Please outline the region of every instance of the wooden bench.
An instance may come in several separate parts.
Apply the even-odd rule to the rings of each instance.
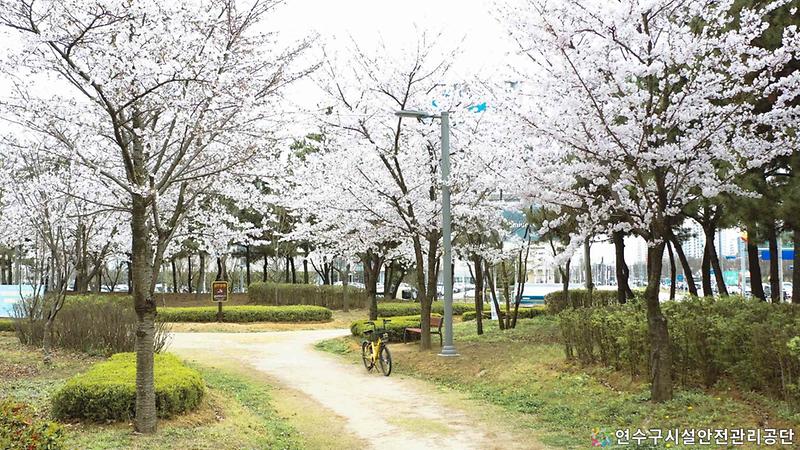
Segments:
[[[430,335],[438,334],[440,338],[440,348],[442,345],[442,336],[441,329],[443,321],[441,317],[436,317],[432,316],[430,319]],[[414,328],[408,327],[404,329],[403,342],[406,343],[408,339],[409,334],[419,334],[421,339],[422,329],[420,328]]]

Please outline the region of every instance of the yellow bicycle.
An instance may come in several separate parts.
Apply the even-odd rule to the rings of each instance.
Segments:
[[[387,345],[389,338],[388,332],[385,325],[392,320],[383,319],[383,328],[379,334],[374,321],[368,321],[367,324],[372,325],[372,329],[364,331],[364,335],[365,339],[362,343],[362,360],[365,367],[370,372],[378,363],[384,376],[390,376],[392,369],[392,359]]]

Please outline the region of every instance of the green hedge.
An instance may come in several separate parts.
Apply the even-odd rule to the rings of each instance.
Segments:
[[[0,332],[11,332],[15,331],[14,319],[2,318],[0,318]]]
[[[248,292],[250,302],[255,304],[276,306],[283,305],[308,305],[321,306],[331,309],[343,309],[343,286],[273,283],[256,282],[249,285]],[[350,308],[358,308],[363,309],[369,307],[369,301],[365,290],[348,286],[347,291],[348,304]]]
[[[112,356],[109,360],[96,364],[87,372],[72,377],[52,396],[52,413],[58,420],[81,419],[100,422],[130,420],[135,414],[136,387],[135,383],[136,363],[134,353],[120,353]],[[199,372],[186,366],[175,356],[168,354],[156,354],[154,371],[157,415],[162,418],[166,418],[189,411],[197,407],[201,401],[205,391],[205,385]]]
[[[56,423],[39,419],[28,406],[8,399],[0,399],[0,448],[10,450],[28,450],[32,449],[51,450],[59,450],[65,448],[63,441],[63,428]]]
[[[378,302],[378,316],[383,317],[408,316],[421,314],[421,307],[419,303],[409,302]],[[460,315],[470,311],[475,312],[475,307],[474,303],[456,303],[453,303],[453,315]],[[444,307],[443,302],[436,301],[432,303],[431,312],[438,314],[444,314]]]
[[[390,341],[397,342],[402,341],[405,327],[421,327],[421,315],[411,315],[409,316],[395,316],[388,318],[391,322],[386,324],[386,329],[388,330]],[[350,329],[353,336],[361,337],[366,330],[372,329],[372,326],[367,324],[367,320],[361,320],[352,323]],[[383,323],[380,317],[375,322],[376,326],[379,331],[383,329]],[[437,314],[432,314],[432,317],[442,317]]]
[[[223,306],[223,321],[235,323],[260,322],[312,322],[329,321],[332,317],[332,311],[324,307],[299,305],[291,306],[258,306],[254,305],[236,306]],[[170,307],[158,309],[158,317],[160,321],[169,322],[217,322],[217,307],[212,305],[207,307]]]
[[[518,319],[527,319],[545,315],[548,313],[545,307],[537,306],[535,307],[530,307],[520,308],[518,311]],[[475,320],[477,313],[476,311],[467,311],[462,316],[462,321],[468,321]],[[484,319],[491,319],[491,313],[488,311],[483,311],[482,315]],[[504,311],[500,311],[500,317],[504,317]]]
[[[599,290],[595,289],[591,293],[587,290],[583,289],[571,289],[569,292],[569,304],[565,301],[563,291],[553,292],[545,295],[545,304],[549,312],[556,314],[569,307],[574,308],[598,306],[605,306],[618,304],[617,299],[617,290]]]
[[[462,320],[465,321],[471,321],[476,319],[477,315],[477,311],[466,311],[462,316]],[[491,319],[491,313],[487,311],[483,311],[482,314],[483,319]]]
[[[711,386],[723,379],[732,381],[743,389],[758,391],[800,403],[800,360],[792,352],[790,343],[795,336],[800,336],[800,308],[791,304],[773,304],[735,297],[715,299],[692,298],[679,302],[662,302],[662,310],[666,317],[673,350],[673,376],[677,382],[689,385],[697,384]],[[587,364],[596,363],[629,371],[633,376],[649,374],[649,344],[645,306],[639,302],[605,307],[568,309],[558,314],[567,356]]]

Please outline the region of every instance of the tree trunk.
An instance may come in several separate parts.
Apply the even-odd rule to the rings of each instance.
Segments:
[[[307,255],[305,256],[303,260],[303,278],[304,284],[309,284],[309,279],[308,262]]]
[[[438,234],[435,236],[429,232],[426,238],[428,249],[427,255],[423,255],[422,242],[419,236],[414,236],[412,240],[414,250],[416,266],[418,290],[418,298],[420,302],[421,314],[421,327],[420,350],[427,350],[431,349],[430,318],[432,302],[436,295],[436,272],[438,241]]]
[[[206,292],[207,285],[206,282],[206,264],[205,253],[201,251],[199,254],[199,263],[197,273],[198,283],[197,281],[196,292],[198,293],[202,293]]]
[[[369,314],[370,320],[377,320],[378,316],[377,301],[377,287],[380,270],[383,265],[383,257],[374,253],[371,249],[360,255],[364,272],[365,288],[369,302]]]
[[[172,258],[171,261],[171,267],[173,286],[173,292],[176,293],[178,292],[178,285],[177,272],[176,263],[174,258]]]
[[[296,268],[295,265],[294,256],[290,257],[289,258],[292,284],[297,284]]]
[[[715,274],[715,279],[717,286],[719,295],[724,296],[728,296],[729,294],[725,282],[724,275],[720,260],[716,250],[716,246],[712,244],[709,248],[710,249],[710,253],[709,257],[711,262],[711,266]],[[707,242],[710,238],[713,243],[715,233],[713,229],[709,236],[708,233],[706,238]]]
[[[584,254],[585,286],[587,290],[591,293],[594,287],[592,279],[591,257],[590,248],[590,239],[588,235],[584,243]]]
[[[666,317],[661,312],[659,297],[663,252],[666,244],[662,241],[648,248],[648,263],[649,271],[648,283],[645,293],[645,298],[647,309],[648,330],[651,346],[650,364],[651,398],[654,402],[663,402],[672,399],[673,392],[672,385],[672,364],[671,345]]]
[[[192,259],[192,255],[190,252],[187,256],[187,273],[188,271],[187,279],[187,283],[188,293],[192,293],[193,291],[193,272]]]
[[[267,282],[268,268],[268,255],[264,251],[263,258],[263,267],[262,278],[262,282]]]
[[[504,324],[503,319],[500,315],[501,309],[497,298],[495,281],[491,269],[485,261],[485,270],[487,279],[487,283],[490,290],[491,297],[495,310],[498,314],[498,325],[500,330],[504,330]]]
[[[768,231],[768,236],[770,256],[770,283],[771,299],[773,303],[779,303],[782,299],[780,298],[781,290],[781,282],[779,265],[781,264],[782,250],[778,248],[777,232],[775,222],[773,221],[769,224]]]
[[[154,348],[156,305],[152,295],[152,251],[150,239],[150,230],[147,223],[148,211],[146,200],[139,195],[134,194],[132,200],[131,220],[132,236],[132,251],[131,258],[134,306],[137,315],[136,338],[135,348],[136,354],[136,377],[135,430],[141,433],[155,433],[157,423],[154,380]]]
[[[76,262],[75,269],[75,281],[74,290],[78,293],[84,293],[88,292],[89,279],[88,272],[88,251],[86,243],[86,226],[80,219],[76,230],[75,253]]]
[[[347,290],[349,281],[350,267],[349,261],[346,265],[342,282],[343,287],[342,291],[343,309],[344,312],[349,312],[349,303],[347,294]]]
[[[251,266],[250,264],[251,260],[251,256],[250,245],[245,245],[245,257],[246,279],[246,283],[248,290],[251,283]]]
[[[675,235],[670,231],[669,241],[670,240],[681,264],[682,270],[687,284],[688,290],[690,295],[697,297],[698,293],[691,268],[680,243]]]
[[[385,300],[394,299],[390,296],[392,281],[392,271],[393,261],[389,261],[384,264],[383,296]]]
[[[482,259],[479,255],[475,255],[473,258],[474,271],[472,271],[471,275],[474,281],[475,287],[475,296],[474,300],[476,311],[476,331],[478,335],[483,335],[483,329],[482,317],[483,307],[483,266]]]
[[[670,267],[670,283],[669,300],[675,300],[676,288],[676,268],[675,259],[671,243],[667,240],[666,245],[668,252]]]
[[[561,273],[562,281],[562,291],[564,299],[565,304],[568,305],[569,303],[569,297],[570,275],[570,271],[571,259],[566,259],[563,271],[559,265],[559,272]]]
[[[501,316],[500,320],[504,321],[504,325],[503,329],[510,329],[510,281],[508,278],[508,274],[505,260],[501,261],[502,279],[501,277],[502,283],[503,294],[505,305],[505,313]]]
[[[615,268],[617,283],[617,299],[619,304],[625,304],[627,299],[628,293],[630,289],[625,271],[625,260],[624,251],[625,247],[624,242],[624,233],[620,231],[616,231],[612,233],[612,237],[615,249]]]
[[[99,295],[102,291],[103,269],[102,265],[98,271],[97,269],[96,276],[96,287],[95,292]]]
[[[751,295],[763,301],[766,301],[765,295],[763,290],[758,248],[754,240],[756,236],[754,233],[748,232],[748,239],[746,248],[748,256],[748,263],[750,275],[751,291]]]
[[[286,284],[290,284],[290,276],[289,259],[290,259],[287,255],[285,258],[285,266],[284,271],[285,275],[284,280]]]
[[[793,232],[793,249],[794,247],[792,278],[793,285],[792,290],[792,303],[796,304],[800,304],[800,232],[800,228],[795,228]]]
[[[52,329],[53,319],[54,318],[50,317],[46,319],[44,326],[42,343],[43,357],[44,364],[49,366],[52,362],[52,351],[51,347],[52,337]]]
[[[714,244],[706,240],[701,264],[701,276],[703,292],[705,297],[713,297],[713,293],[711,284],[710,273],[711,269],[710,258],[710,250],[709,246]]]
[[[126,261],[127,273],[127,282],[128,294],[134,295],[133,294],[133,289],[134,291],[133,282],[133,273],[132,263],[130,259]]]

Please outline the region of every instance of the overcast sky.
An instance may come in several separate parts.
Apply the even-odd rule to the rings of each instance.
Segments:
[[[287,0],[264,22],[265,31],[277,31],[281,41],[290,42],[318,34],[318,43],[335,52],[345,52],[351,45],[351,38],[361,46],[367,48],[378,39],[382,39],[388,50],[400,52],[404,47],[416,45],[417,34],[424,29],[430,37],[441,33],[444,48],[460,46],[462,51],[453,66],[453,75],[457,78],[487,77],[504,67],[515,50],[504,28],[497,20],[493,9],[495,2],[490,0]],[[299,106],[313,108],[318,97],[313,84],[304,81],[292,87],[286,97]],[[592,259],[609,258],[613,255],[612,246],[598,243]],[[0,58],[14,41],[0,34]],[[0,96],[7,96],[9,86],[5,80],[0,80]],[[40,95],[58,87],[48,83],[39,91]],[[626,249],[635,259],[635,244]]]

